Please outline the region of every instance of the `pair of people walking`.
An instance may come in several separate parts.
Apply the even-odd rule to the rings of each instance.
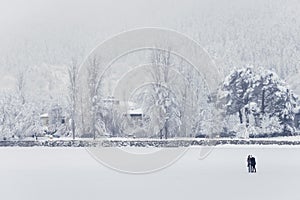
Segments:
[[[255,157],[251,156],[253,155],[248,155],[247,160],[247,165],[249,174],[250,173],[256,173],[256,162]]]

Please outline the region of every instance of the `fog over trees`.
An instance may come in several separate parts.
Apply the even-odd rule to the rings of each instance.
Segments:
[[[252,136],[266,135],[270,136],[295,134],[296,128],[294,124],[295,116],[299,111],[300,78],[300,6],[296,0],[288,1],[278,0],[274,1],[218,0],[159,1],[133,0],[126,3],[113,1],[55,1],[45,4],[31,0],[26,3],[18,2],[4,4],[0,11],[0,21],[2,25],[0,32],[0,122],[1,138],[20,138],[43,132],[44,127],[40,116],[46,113],[60,113],[66,121],[61,125],[59,116],[53,128],[61,131],[60,135],[76,138],[85,134],[92,138],[102,135],[126,136],[136,129],[149,133],[151,123],[160,123],[160,129],[152,132],[148,137],[166,138],[176,136],[195,136],[201,134],[223,133],[227,135],[241,133]],[[81,64],[92,49],[110,36],[129,29],[150,26],[169,28],[187,35],[199,43],[208,53],[215,63],[224,80],[220,81],[219,91],[213,91],[219,98],[217,103],[205,89],[205,80],[195,73],[188,64],[165,51],[154,51],[127,58],[116,64],[110,82],[102,79],[103,84],[99,84],[98,60],[90,60],[89,102],[91,107],[90,111],[83,110],[78,93],[78,79]],[[145,60],[155,66],[149,73],[158,82],[138,91],[132,98],[134,109],[143,108],[143,118],[138,126],[130,129],[125,117],[118,110],[114,103],[108,103],[109,97],[105,91],[112,86],[124,69],[116,70],[119,66],[130,65],[133,59],[137,62]],[[150,121],[154,104],[161,108],[164,118],[163,122]],[[166,66],[179,72],[184,79],[176,79]],[[172,80],[183,85],[177,93],[171,90],[178,90]],[[215,125],[216,115],[223,115],[219,125]],[[91,112],[90,118],[83,120],[83,112]],[[215,104],[221,104],[221,110],[214,108]],[[115,9],[115,3],[123,4]],[[168,9],[175,4],[175,9]]]

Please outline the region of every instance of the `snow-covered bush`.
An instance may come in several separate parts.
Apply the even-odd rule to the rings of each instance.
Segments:
[[[21,138],[41,134],[42,132],[42,125],[40,119],[39,107],[37,103],[29,102],[24,101],[19,95],[11,91],[7,92],[1,94],[0,101],[1,116],[0,121],[1,139],[16,138]]]

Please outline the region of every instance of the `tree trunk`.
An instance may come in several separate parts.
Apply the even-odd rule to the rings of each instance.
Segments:
[[[74,117],[72,117],[71,126],[72,132],[73,140],[75,140],[75,124]]]
[[[163,137],[163,132],[162,134],[163,130],[162,128],[160,131],[160,139],[164,138]]]
[[[246,124],[247,129],[249,126],[250,121],[249,120],[249,115],[250,113],[249,108],[245,108],[245,112]]]
[[[92,126],[93,140],[97,139],[96,138],[96,123],[95,125],[96,121],[96,118],[94,113],[93,112],[93,117],[92,124],[93,122]]]
[[[243,124],[243,120],[242,111],[240,109],[238,113],[239,113],[239,115],[240,123]]]
[[[265,90],[262,90],[262,100],[261,111],[264,116],[265,113]]]
[[[168,128],[166,124],[165,127],[165,139],[168,139]]]

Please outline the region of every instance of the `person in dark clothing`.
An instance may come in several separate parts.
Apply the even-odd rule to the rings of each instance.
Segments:
[[[251,165],[252,170],[250,171],[256,173],[256,162],[255,157],[251,157],[250,159]]]
[[[247,160],[247,165],[249,174],[250,173],[252,172],[251,161],[251,155],[248,155]]]

